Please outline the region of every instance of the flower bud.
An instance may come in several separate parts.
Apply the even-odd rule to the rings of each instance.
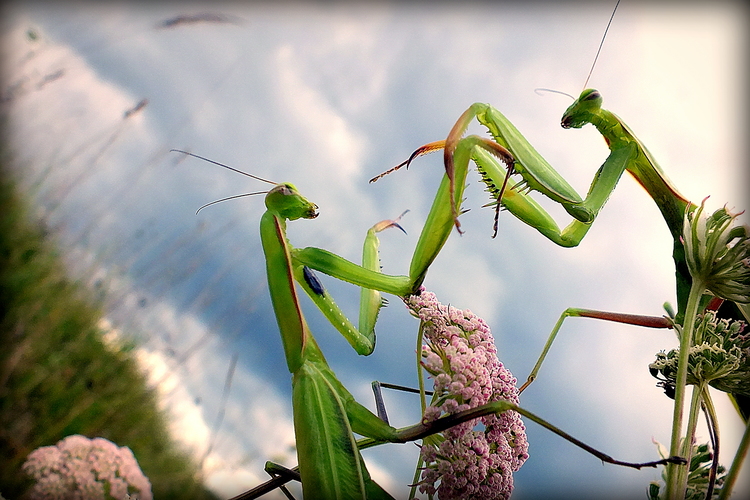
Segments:
[[[724,207],[707,216],[703,216],[705,198],[699,208],[692,212],[686,212],[682,237],[685,248],[686,260],[690,273],[694,280],[699,280],[705,283],[706,289],[718,297],[738,303],[750,303],[750,230],[749,226],[733,224],[739,214],[732,214]]]

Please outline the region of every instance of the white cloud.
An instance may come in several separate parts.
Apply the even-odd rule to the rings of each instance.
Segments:
[[[331,107],[319,90],[311,87],[299,71],[301,64],[297,60],[294,47],[286,45],[279,48],[276,54],[279,82],[278,97],[285,102],[285,110],[290,117],[289,127],[298,132],[292,134],[305,143],[317,146],[310,154],[308,161],[315,165],[327,165],[326,174],[337,180],[339,184],[350,185],[352,176],[360,171],[365,140],[360,133],[354,131],[344,118]]]

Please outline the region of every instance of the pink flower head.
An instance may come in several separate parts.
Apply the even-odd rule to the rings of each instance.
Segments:
[[[440,304],[435,295],[422,289],[421,294],[408,297],[404,301],[410,310],[422,323],[425,344],[422,348],[422,365],[435,381],[433,399],[423,418],[428,422],[445,415],[480,406],[490,402],[504,400],[518,405],[517,381],[498,359],[493,337],[487,324],[468,310],[461,310]],[[421,448],[421,455],[425,464],[419,484],[421,492],[439,496],[441,500],[474,498],[489,499],[508,499],[514,487],[512,473],[518,470],[528,457],[528,445],[524,425],[516,412],[507,411],[473,420],[448,429],[435,439],[426,439]]]
[[[54,446],[40,447],[31,453],[22,467],[25,473],[36,481],[30,492],[29,498],[33,500],[67,500],[71,499],[82,500],[106,499],[123,500],[127,499],[152,500],[151,484],[142,472],[134,456],[128,447],[120,447],[103,438],[89,439],[80,435],[71,435],[60,441]]]

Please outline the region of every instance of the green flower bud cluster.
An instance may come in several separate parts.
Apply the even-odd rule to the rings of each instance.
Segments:
[[[702,281],[708,291],[721,298],[739,303],[750,303],[750,230],[749,226],[733,224],[739,214],[732,214],[724,207],[707,216],[703,215],[705,201],[693,212],[687,212],[684,221],[683,240],[688,268],[693,279]]]
[[[693,385],[707,383],[717,389],[728,393],[750,395],[750,333],[743,333],[746,325],[744,321],[733,321],[726,319],[718,319],[715,312],[708,311],[699,319],[695,330],[694,345],[690,348],[688,366],[687,383]],[[652,375],[661,381],[659,385],[664,387],[669,396],[676,379],[679,352],[678,348],[665,353],[657,353],[655,361],[648,366]]]

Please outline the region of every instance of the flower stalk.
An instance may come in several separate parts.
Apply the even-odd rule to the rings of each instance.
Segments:
[[[681,455],[685,450],[680,450],[681,436],[682,436],[684,404],[687,387],[688,361],[692,340],[695,321],[698,311],[698,305],[705,289],[704,284],[694,279],[687,303],[685,318],[685,326],[675,329],[680,335],[678,366],[675,384],[675,392],[672,428],[670,443],[670,456],[683,456],[689,464],[690,456]],[[686,491],[689,465],[667,464],[667,498],[673,500],[683,499]],[[692,446],[692,438],[685,440],[688,447]],[[700,398],[699,391],[696,391],[699,400]]]
[[[733,487],[736,482],[743,461],[747,454],[750,447],[750,422],[747,422],[745,430],[741,442],[725,479],[725,482],[720,493],[718,500],[728,500],[731,494]]]

